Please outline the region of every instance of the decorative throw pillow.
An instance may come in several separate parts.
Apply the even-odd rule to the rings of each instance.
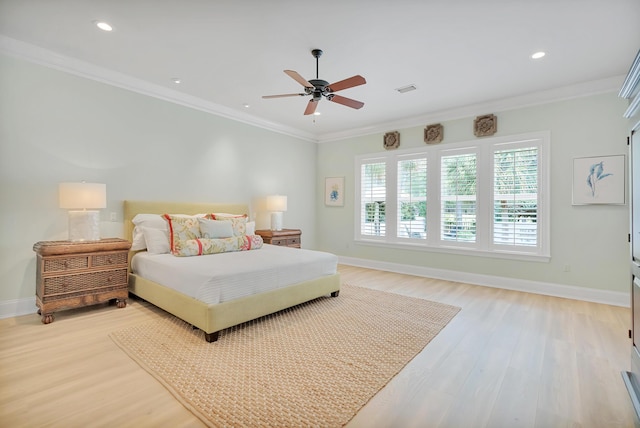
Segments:
[[[170,247],[172,252],[176,252],[176,243],[179,241],[184,241],[194,239],[201,238],[199,222],[197,217],[186,217],[167,214],[162,215],[168,221]]]
[[[247,217],[247,215],[245,214],[241,214],[221,213],[210,213],[209,215],[212,219],[219,220],[226,218],[243,217]]]
[[[228,238],[234,236],[233,228],[231,222],[218,220],[198,219],[199,223],[200,231],[202,238],[216,239],[221,238]]]
[[[215,220],[224,221],[230,222],[232,226],[233,230],[233,236],[239,236],[246,235],[247,215],[228,217],[223,216],[213,213],[215,214],[210,214],[210,217]]]
[[[180,241],[176,241],[175,248],[172,252],[173,255],[182,257],[206,255],[228,252],[255,250],[262,248],[263,244],[262,236],[257,235],[245,235],[219,239],[199,238]]]
[[[251,221],[246,223],[246,235],[255,235],[255,221]]]
[[[131,250],[134,251],[145,250],[147,246],[142,228],[147,228],[165,231],[168,237],[168,223],[163,215],[157,214],[139,213],[132,220],[134,227],[132,235],[132,245]],[[207,214],[184,215],[186,214],[172,214],[172,216],[179,217],[195,217],[204,218]],[[167,242],[169,242],[169,238],[167,238]]]

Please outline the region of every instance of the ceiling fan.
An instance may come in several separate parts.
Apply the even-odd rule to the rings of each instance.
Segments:
[[[358,101],[335,94],[335,92],[361,85],[367,82],[361,75],[356,75],[351,77],[331,84],[324,80],[318,78],[318,59],[324,52],[319,49],[313,49],[311,52],[316,59],[316,79],[312,79],[308,81],[295,71],[291,70],[284,70],[284,72],[299,83],[304,87],[304,93],[298,93],[262,96],[263,99],[299,96],[312,96],[307,105],[303,115],[309,115],[314,113],[320,100],[324,97],[328,100],[340,104],[356,109],[359,109],[364,106],[363,102]]]

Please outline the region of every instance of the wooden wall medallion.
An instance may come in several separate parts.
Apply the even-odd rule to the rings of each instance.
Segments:
[[[479,137],[490,136],[496,133],[497,129],[497,118],[494,114],[489,114],[476,117],[474,121],[474,136]]]
[[[389,132],[384,135],[383,146],[387,150],[391,149],[395,149],[399,147],[400,143],[400,136],[399,132],[395,131],[393,132]]]
[[[429,144],[433,144],[440,143],[443,139],[443,126],[440,124],[432,124],[434,125],[429,125],[425,128],[424,133],[424,139],[425,143]]]

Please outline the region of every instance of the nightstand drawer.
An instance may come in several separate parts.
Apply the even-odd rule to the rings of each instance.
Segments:
[[[128,261],[128,252],[120,252],[118,253],[105,254],[95,255],[91,256],[91,266],[94,267],[115,266],[122,265],[126,265]]]
[[[301,241],[300,238],[301,237],[294,237],[292,238],[288,238],[287,241],[286,245],[289,246],[300,246]]]
[[[275,230],[269,230],[265,229],[263,230],[256,230],[256,234],[261,236],[266,244],[296,248],[301,248],[301,229],[284,229],[279,231]]]
[[[61,272],[81,269],[85,269],[89,267],[89,259],[86,255],[81,257],[71,257],[49,258],[44,260],[43,267],[43,272],[46,273]]]
[[[86,273],[74,275],[69,275],[44,278],[44,296],[49,297],[56,295],[103,288],[108,288],[127,285],[127,269],[103,271]]]

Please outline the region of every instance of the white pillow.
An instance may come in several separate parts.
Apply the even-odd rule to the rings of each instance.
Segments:
[[[158,229],[168,231],[167,221],[158,214],[137,214],[132,220],[134,227],[132,237],[132,243],[131,250],[136,251],[143,250],[147,248],[143,232],[143,228]]]
[[[228,238],[234,236],[234,233],[232,223],[228,221],[211,220],[199,218],[198,221],[199,221],[200,231],[203,238],[215,239],[222,238]]]
[[[141,226],[159,229],[166,228],[167,224],[166,220],[159,214],[137,214],[132,220],[133,224],[137,226]]]
[[[141,227],[144,238],[146,244],[147,252],[151,254],[165,254],[170,252],[170,246],[169,241],[168,230],[164,230],[147,227]]]
[[[246,235],[255,235],[255,221],[251,221],[246,223]]]

